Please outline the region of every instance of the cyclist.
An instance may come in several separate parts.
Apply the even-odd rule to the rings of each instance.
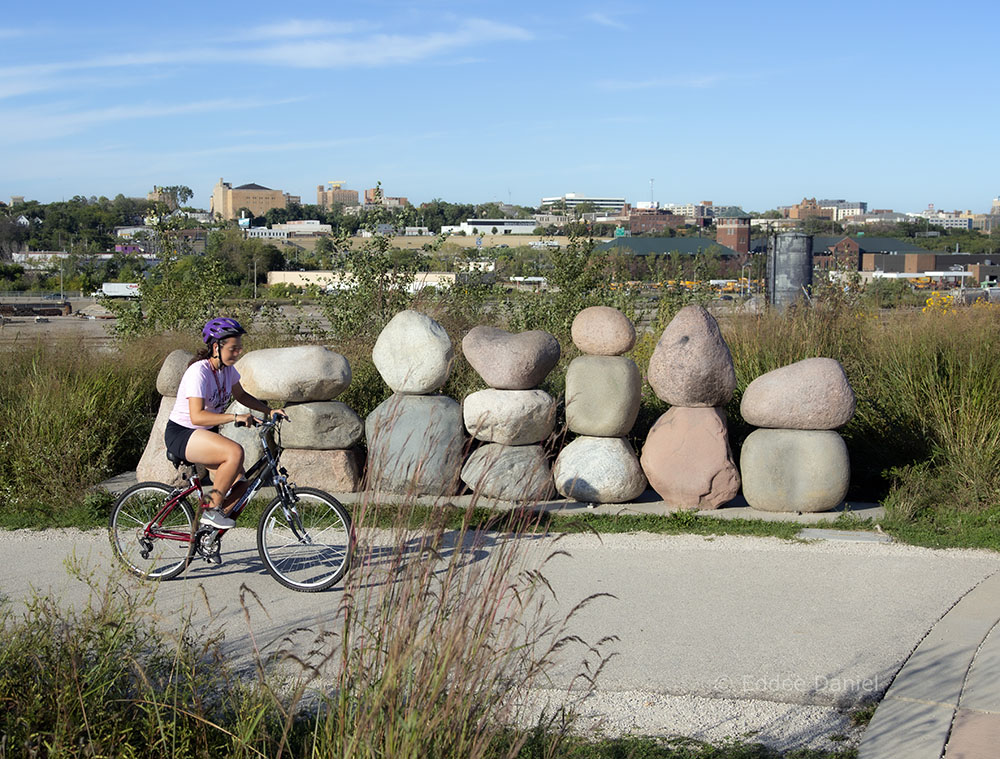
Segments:
[[[175,404],[169,416],[165,432],[166,449],[177,458],[204,466],[212,472],[213,488],[199,523],[219,528],[231,528],[236,522],[227,516],[228,510],[246,490],[243,447],[220,434],[216,430],[221,424],[241,422],[253,427],[255,420],[252,414],[224,413],[230,397],[247,407],[271,416],[285,416],[283,409],[270,410],[268,404],[247,393],[240,384],[240,375],[234,366],[242,351],[242,335],[247,333],[235,319],[218,317],[207,322],[201,332],[205,346],[188,366],[180,383]]]

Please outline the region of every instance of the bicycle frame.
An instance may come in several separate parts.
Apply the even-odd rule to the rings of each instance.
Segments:
[[[277,421],[273,419],[265,421],[258,420],[259,434],[264,454],[246,471],[247,489],[230,512],[230,516],[235,519],[262,487],[274,486],[278,493],[289,499],[293,498],[287,483],[287,471],[279,465],[281,450],[280,445],[276,444],[273,454],[267,438],[268,433],[277,426]],[[189,480],[189,485],[185,488],[179,488],[172,492],[153,518],[144,528],[143,537],[182,542],[192,542],[193,536],[190,531],[182,531],[163,527],[163,522],[181,500],[194,493],[198,494],[199,503],[205,503],[205,497],[200,478],[195,473]],[[215,528],[221,536],[227,529]]]

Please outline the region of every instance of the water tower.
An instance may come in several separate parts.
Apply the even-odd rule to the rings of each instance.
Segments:
[[[781,233],[772,238],[768,247],[767,270],[767,286],[768,302],[781,310],[803,298],[807,298],[812,284],[813,259],[812,244],[812,236],[799,233]]]

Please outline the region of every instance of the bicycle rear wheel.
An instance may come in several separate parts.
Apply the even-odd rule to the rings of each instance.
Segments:
[[[325,590],[339,581],[348,570],[353,546],[353,531],[349,512],[334,498],[325,492],[310,488],[291,489],[292,497],[286,501],[279,495],[265,508],[258,526],[258,551],[269,573],[281,584],[296,591],[311,592]]]
[[[165,533],[175,537],[152,537],[146,534],[146,528],[162,509],[173,489],[163,483],[144,482],[131,487],[122,494],[113,506],[109,521],[109,538],[115,555],[132,574],[144,579],[170,579],[182,572],[190,562],[193,544],[190,539],[194,522],[194,510],[186,498],[177,502],[156,527],[156,532]],[[179,538],[184,534],[188,535],[187,541]]]

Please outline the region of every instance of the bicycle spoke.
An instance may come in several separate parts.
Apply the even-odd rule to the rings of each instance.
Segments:
[[[109,523],[109,535],[116,557],[133,573],[143,578],[168,579],[182,571],[188,562],[190,545],[186,540],[177,540],[158,536],[157,531],[161,529],[177,535],[189,534],[193,525],[193,511],[185,501],[179,501],[164,509],[173,490],[162,483],[140,483],[124,493],[113,508]],[[148,528],[155,519],[158,523],[155,529]]]
[[[298,590],[319,590],[334,584],[347,570],[350,558],[351,538],[350,517],[340,504],[327,494],[305,488],[297,490],[294,511],[277,499],[271,503],[263,516],[258,529],[258,547],[269,572],[281,583]]]

